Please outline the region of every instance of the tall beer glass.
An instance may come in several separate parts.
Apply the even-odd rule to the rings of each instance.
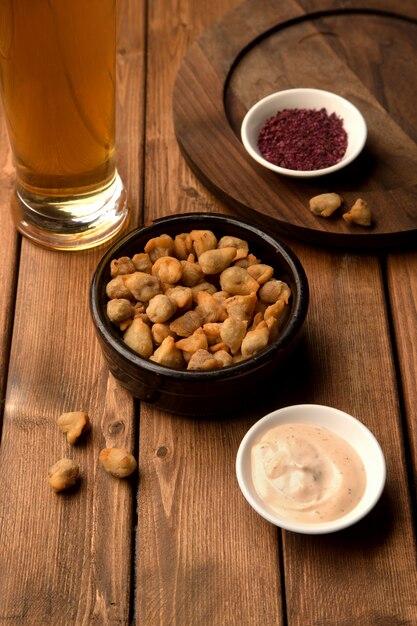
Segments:
[[[127,217],[126,192],[116,169],[115,158],[115,63],[116,41],[116,0],[0,0],[0,81],[4,111],[16,169],[16,200],[13,206],[13,215],[19,231],[36,242],[57,249],[79,249],[92,247],[110,239],[125,225]]]

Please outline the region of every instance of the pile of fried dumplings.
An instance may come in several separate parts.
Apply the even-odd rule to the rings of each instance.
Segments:
[[[287,283],[274,276],[274,267],[264,263],[250,252],[248,242],[237,237],[226,235],[219,238],[210,230],[193,230],[173,237],[165,234],[149,239],[141,252],[111,260],[110,268],[111,279],[106,286],[108,319],[118,327],[127,346],[142,357],[174,369],[207,371],[229,366],[252,357],[276,341],[288,317],[291,291]]]

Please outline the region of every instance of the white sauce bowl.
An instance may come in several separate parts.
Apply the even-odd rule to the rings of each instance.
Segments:
[[[297,88],[277,92],[265,97],[252,106],[244,118],[241,128],[241,138],[244,146],[251,157],[265,167],[277,173],[292,177],[305,178],[323,176],[341,169],[353,161],[363,149],[367,138],[367,126],[364,118],[360,112],[351,102],[340,96],[328,91],[310,88]],[[326,108],[328,116],[334,113],[343,120],[348,142],[345,154],[341,161],[332,166],[315,170],[293,170],[280,167],[266,160],[262,155],[258,147],[258,136],[263,125],[267,119],[276,115],[277,111],[285,109],[304,109],[317,109]]]
[[[273,524],[287,530],[305,534],[323,534],[335,532],[348,527],[362,519],[375,505],[381,496],[386,480],[386,467],[384,455],[378,442],[374,436],[359,420],[340,410],[328,406],[305,404],[285,407],[272,412],[262,418],[252,426],[243,439],[238,450],[236,462],[236,473],[239,486],[245,498],[258,514]],[[257,494],[252,480],[251,453],[252,448],[268,430],[280,425],[289,423],[310,424],[327,429],[347,441],[356,451],[361,459],[365,469],[367,480],[365,491],[360,501],[353,510],[342,517],[328,522],[306,523],[289,520],[273,511]]]

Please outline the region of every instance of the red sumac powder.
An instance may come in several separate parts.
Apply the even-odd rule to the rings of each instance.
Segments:
[[[275,165],[288,169],[297,170],[318,170],[334,165],[342,159],[347,149],[347,134],[343,126],[343,120],[334,113],[328,115],[326,109],[299,109],[295,108],[278,111],[276,115],[266,120],[259,134],[258,141],[259,150],[264,158]]]

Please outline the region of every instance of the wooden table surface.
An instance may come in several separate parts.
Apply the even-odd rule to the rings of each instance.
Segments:
[[[0,277],[0,390],[1,394],[0,503],[0,625],[43,626],[137,624],[143,626],[250,626],[401,626],[417,624],[416,524],[417,404],[417,250],[377,253],[326,250],[287,240],[302,262],[309,279],[311,299],[305,336],[293,364],[280,374],[283,383],[274,397],[263,399],[260,411],[212,419],[176,417],[135,401],[113,378],[104,363],[89,315],[88,291],[92,273],[104,250],[56,254],[19,238],[8,215],[13,186],[13,166],[3,123],[0,129],[1,250]],[[249,507],[238,488],[233,467],[238,446],[249,427],[267,410],[295,403],[330,404],[355,415],[371,429],[383,447],[387,463],[387,486],[375,511],[351,529],[328,536],[307,536],[281,531],[261,518]],[[118,164],[129,191],[133,226],[167,214],[189,211],[234,212],[210,193],[193,174],[179,152],[172,121],[172,91],[177,72],[188,46],[216,19],[238,4],[238,0],[183,1],[166,0],[121,2],[118,59]],[[60,413],[73,410],[88,410],[93,424],[92,434],[70,452],[81,464],[82,480],[76,492],[56,495],[47,484],[48,467],[68,453],[68,444],[55,424]],[[111,478],[99,466],[98,453],[105,446],[129,447],[139,459],[139,477],[124,481]]]

